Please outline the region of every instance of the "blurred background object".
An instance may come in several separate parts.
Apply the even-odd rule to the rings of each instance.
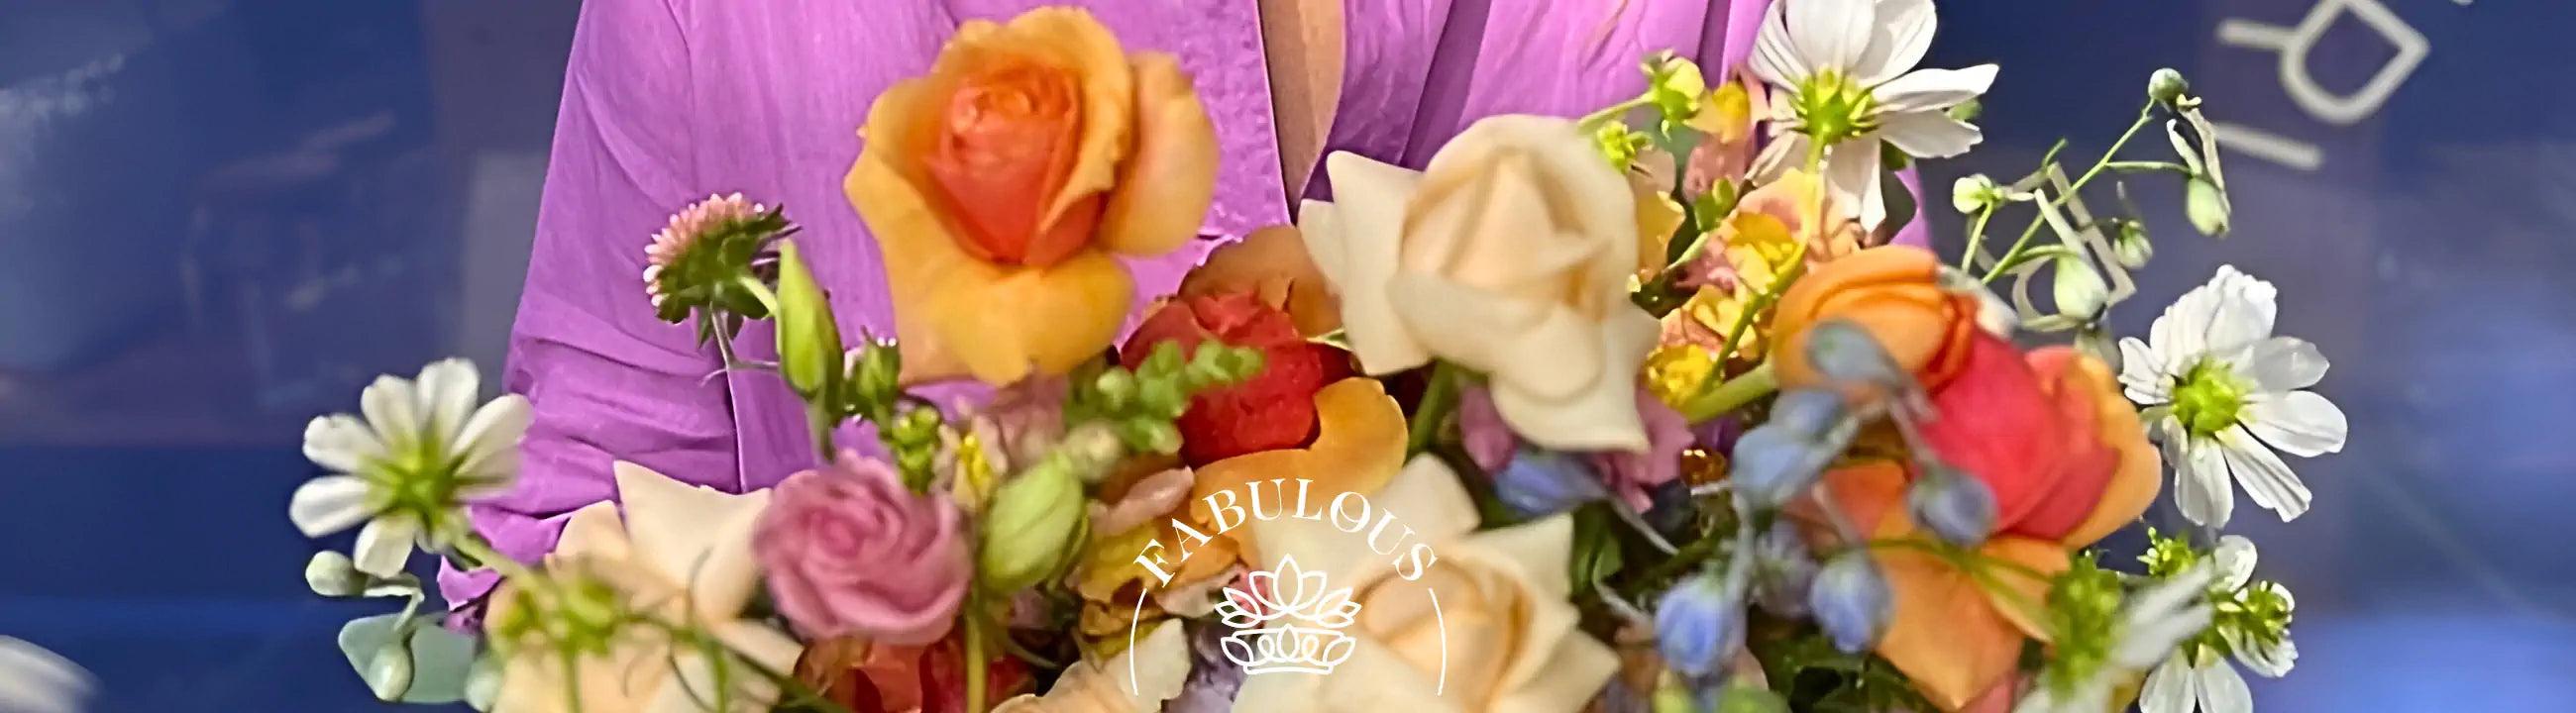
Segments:
[[[0,542],[0,631],[59,652],[98,674],[101,711],[375,710],[330,640],[342,622],[374,608],[312,598],[299,579],[310,544],[284,518],[288,492],[310,474],[296,441],[306,418],[348,408],[365,380],[451,354],[471,357],[495,383],[519,292],[576,0],[0,0]],[[2321,387],[2352,416],[2347,451],[2297,466],[2318,497],[2315,512],[2289,525],[2249,508],[2235,526],[2263,544],[2265,572],[2299,594],[2300,665],[2287,679],[2254,681],[2261,711],[2576,711],[2576,552],[2555,547],[2576,488],[2576,440],[2551,432],[2576,416],[2576,214],[2576,59],[2566,42],[2576,3],[2493,0],[2172,0],[2116,3],[1945,2],[1933,66],[2003,63],[1982,120],[1989,140],[1966,160],[1931,165],[1930,187],[1968,172],[2020,176],[2061,135],[2076,155],[2098,150],[2131,120],[2153,68],[2180,68],[2222,122],[2238,216],[2230,239],[2201,239],[2181,220],[2178,186],[2132,179],[2157,238],[2156,261],[2113,322],[2138,334],[2165,303],[2228,263],[2280,285],[2283,331],[2316,342],[2335,365]],[[1934,228],[1954,242],[1963,222],[1932,199]],[[2163,142],[2143,139],[2131,151],[2153,158]]]

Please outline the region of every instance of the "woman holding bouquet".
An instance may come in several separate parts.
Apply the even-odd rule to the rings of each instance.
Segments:
[[[534,408],[520,483],[508,496],[474,507],[475,526],[508,556],[530,561],[550,549],[568,512],[615,496],[611,461],[630,460],[681,480],[732,491],[766,487],[816,462],[816,451],[797,397],[773,374],[719,371],[722,357],[688,326],[663,322],[637,306],[648,241],[666,214],[716,190],[782,203],[802,229],[799,239],[849,333],[895,334],[884,254],[842,192],[873,102],[898,81],[923,74],[964,21],[1010,19],[1042,0],[592,0],[584,4],[570,59],[532,260],[507,366],[506,389],[526,395]],[[1714,69],[1747,55],[1765,2],[1692,0],[1221,0],[1089,0],[1080,4],[1130,50],[1169,53],[1213,124],[1215,183],[1194,240],[1160,257],[1126,261],[1137,306],[1168,292],[1217,243],[1288,221],[1299,198],[1325,197],[1320,157],[1340,150],[1418,168],[1443,141],[1480,117],[1503,113],[1574,115],[1636,95],[1642,84],[1635,59],[1658,47],[1691,48]],[[451,570],[441,578],[451,602],[468,602],[490,587],[489,579]],[[768,359],[769,324],[753,323],[737,341],[745,359]]]

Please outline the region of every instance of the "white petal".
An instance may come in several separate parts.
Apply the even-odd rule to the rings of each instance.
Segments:
[[[2294,642],[2285,638],[2275,646],[2265,647],[2236,633],[2236,629],[2227,629],[2222,633],[2239,661],[2258,675],[2270,678],[2279,678],[2294,668],[2298,653]]]
[[[2328,371],[2329,363],[2313,344],[2293,337],[2272,337],[2258,342],[2241,358],[2240,371],[2255,381],[2262,391],[2282,392],[2307,388],[2317,384]]]
[[[1387,283],[1397,270],[1406,206],[1422,174],[1346,152],[1337,152],[1328,157],[1325,164],[1338,198],[1333,212],[1338,231],[1305,233],[1306,241],[1333,241],[1331,248],[1309,247],[1310,255],[1319,259],[1333,255],[1343,262],[1334,272],[1344,281],[1338,285],[1347,336],[1365,372],[1382,375],[1426,364],[1431,356],[1406,332],[1386,294]]]
[[[2168,616],[2135,623],[2117,642],[2110,653],[2109,664],[2124,670],[2135,671],[2175,653],[2180,643],[2208,629],[2213,609],[2204,603],[2194,605]],[[2191,594],[2197,595],[2196,586]]]
[[[509,393],[477,409],[459,432],[453,448],[461,456],[459,473],[483,479],[506,481],[515,475],[517,461],[514,455],[532,418],[532,411],[528,402],[523,396]]]
[[[1754,177],[1765,182],[1776,180],[1792,169],[1803,169],[1798,163],[1804,161],[1809,148],[1810,139],[1804,134],[1792,133],[1773,138],[1757,155],[1751,170]]]
[[[1814,67],[1851,69],[1867,49],[1875,19],[1875,0],[1796,0],[1788,3],[1788,30],[1799,55]]]
[[[1982,133],[1977,127],[1954,119],[1938,111],[1888,114],[1882,118],[1881,135],[1909,155],[1921,158],[1948,158],[1963,154],[1982,140]]]
[[[2203,357],[2207,348],[2204,339],[2208,324],[2216,312],[2220,289],[2215,284],[2205,284],[2187,291],[2164,310],[2150,327],[2149,342],[2153,352],[2165,360],[2161,367],[2167,374],[2181,374],[2193,366],[2193,362]]]
[[[2134,337],[2126,337],[2121,340],[2121,371],[2119,378],[2128,399],[2139,404],[2152,405],[2167,403],[2171,398],[2172,377],[2163,370],[2164,359],[2149,348],[2146,343]]]
[[[73,713],[84,709],[84,703],[96,686],[93,677],[78,665],[47,649],[13,637],[0,636],[0,710],[12,713]]]
[[[2149,673],[2140,692],[2139,704],[2142,713],[2191,713],[2196,703],[2195,677],[2184,655],[2176,652]]]
[[[2207,349],[2215,354],[2248,348],[2271,335],[2277,313],[2276,288],[2269,283],[2237,271],[2231,266],[2222,266],[2211,284],[2218,287],[2217,300],[2204,339]]]
[[[303,439],[303,454],[312,462],[334,472],[351,473],[360,471],[367,463],[384,457],[385,449],[368,425],[356,417],[346,414],[335,414],[316,418],[309,422]]]
[[[2289,467],[2267,447],[2257,441],[2240,425],[2219,434],[2228,467],[2256,505],[2275,511],[2286,523],[2307,512],[2313,495]]]
[[[1947,109],[1981,95],[1991,87],[1998,70],[1996,65],[1989,64],[1960,69],[1924,69],[1913,71],[1879,85],[1873,91],[1883,113],[1906,113]]]
[[[387,449],[403,449],[416,442],[421,429],[413,383],[400,378],[388,375],[379,377],[361,392],[361,410],[379,440]]]
[[[769,489],[738,495],[683,483],[635,464],[619,461],[611,465],[625,510],[624,525],[638,559],[668,581],[685,583],[704,613],[730,616],[738,613],[758,589],[759,571],[751,546],[752,531],[769,502]]]
[[[1877,18],[1867,50],[1853,68],[1856,77],[1865,86],[1875,86],[1898,76],[1918,65],[1927,51],[1937,26],[1933,0],[1877,0]]]
[[[380,577],[392,577],[402,573],[421,529],[418,520],[406,514],[390,514],[370,521],[360,531],[352,552],[355,567],[361,572]]]
[[[2217,584],[2220,588],[2231,591],[2245,587],[2256,567],[2259,554],[2250,539],[2238,535],[2227,535],[2220,538],[2212,553],[2212,564],[2216,568]]]
[[[1841,212],[1859,219],[1864,229],[1874,229],[1885,219],[1886,207],[1879,189],[1879,177],[1882,166],[1880,142],[1876,137],[1865,136],[1830,146],[1825,157],[1824,176],[1825,188]]]
[[[306,537],[318,537],[341,531],[365,520],[373,514],[367,503],[370,487],[363,478],[347,475],[330,475],[311,480],[298,487],[291,496],[289,518]]]
[[[2205,713],[2252,713],[2252,703],[2250,691],[2241,675],[2223,659],[2214,661],[2196,670],[2196,687],[2201,710]]]
[[[1798,84],[1812,73],[1812,69],[1798,54],[1790,40],[1785,19],[1784,3],[1774,2],[1770,7],[1757,34],[1755,48],[1751,60],[1751,66],[1756,75],[1767,82],[1780,87],[1794,90]]]
[[[2232,516],[2233,491],[2230,485],[2224,449],[2214,440],[2188,437],[2178,425],[2166,422],[2166,458],[2175,465],[2175,502],[2182,514],[2193,523],[2214,528],[2223,528]]]
[[[444,439],[455,433],[472,409],[479,389],[479,377],[470,362],[456,357],[431,363],[423,368],[415,385],[426,432]]]
[[[2347,439],[2348,423],[2345,414],[2328,399],[2312,392],[2295,391],[2285,394],[2268,394],[2252,400],[2242,418],[2244,426],[2264,442],[2300,457],[2314,457],[2321,454],[2340,451]]]

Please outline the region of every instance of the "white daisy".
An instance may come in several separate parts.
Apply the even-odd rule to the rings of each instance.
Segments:
[[[47,649],[13,637],[0,636],[0,710],[15,713],[70,713],[84,709],[83,704],[95,687],[95,679],[78,665]]]
[[[526,399],[511,394],[475,407],[480,380],[470,362],[451,358],[425,366],[416,381],[383,375],[361,393],[361,417],[343,413],[319,417],[308,423],[302,448],[309,460],[333,472],[300,485],[291,498],[289,517],[307,537],[320,537],[363,523],[352,556],[359,571],[384,578],[400,573],[415,544],[463,526],[456,509],[464,501],[504,493],[514,482],[519,462],[518,445],[532,417]]]
[[[2231,473],[2257,505],[2277,512],[2286,522],[2306,512],[2313,495],[2273,449],[2307,458],[2341,450],[2347,437],[2347,417],[2331,401],[2306,389],[2321,381],[2329,362],[2307,341],[2272,334],[2277,311],[2275,286],[2223,265],[2212,281],[2183,295],[2154,322],[2148,340],[2122,339],[2122,381],[2129,399],[2146,406],[2150,433],[2159,441],[2176,474],[2175,498],[2181,512],[2194,523],[2221,528],[2229,521],[2234,503]]]
[[[1887,218],[1880,182],[1882,140],[1915,157],[1944,158],[1961,154],[1981,140],[1979,128],[1948,116],[1947,110],[1983,94],[1992,84],[1998,67],[1988,64],[1961,70],[1914,69],[1927,51],[1937,23],[1932,0],[1794,0],[1774,3],[1758,33],[1750,66],[1758,77],[1784,91],[1769,104],[1774,137],[1757,160],[1757,173],[1769,181],[1806,160],[1814,140],[1826,143],[1824,177],[1833,201],[1873,230]]]
[[[2234,535],[2223,537],[2211,555],[2212,568],[2219,574],[2209,593],[2221,615],[2215,631],[2227,652],[2249,669],[2268,678],[2281,677],[2295,665],[2297,649],[2287,636],[2288,617],[2295,604],[2287,589],[2271,583],[2251,581],[2258,555],[2252,541]],[[2144,713],[2248,713],[2253,709],[2248,685],[2219,649],[2203,639],[2179,648],[2149,674],[2141,691],[2140,705]]]
[[[2078,672],[2062,669],[2073,657],[2063,655],[2037,678],[2038,682],[2014,707],[2015,713],[2097,713],[2110,709],[2111,694],[2116,685],[2167,656],[2177,645],[2207,629],[2213,613],[2204,595],[2212,576],[2210,567],[2197,567],[2130,595],[2108,635],[2109,646],[2100,649],[2099,659],[2090,659],[2091,670]],[[2069,636],[2060,641],[2075,641],[2081,638]]]

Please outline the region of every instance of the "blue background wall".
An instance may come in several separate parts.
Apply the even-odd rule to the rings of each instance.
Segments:
[[[575,5],[565,0],[0,0],[0,630],[62,651],[99,673],[108,689],[99,711],[361,710],[373,707],[329,641],[340,622],[378,609],[314,599],[298,580],[307,544],[283,518],[287,493],[310,473],[295,446],[304,419],[349,406],[366,378],[458,353],[496,369],[516,298]],[[2576,4],[2486,0],[2218,0],[2054,3],[1945,2],[1937,66],[2002,61],[2006,71],[1987,103],[1988,144],[1969,160],[1932,168],[1934,187],[1967,170],[2018,176],[2059,135],[2095,152],[2131,118],[2147,71],[2170,64],[2192,76],[2216,116],[2240,126],[2228,165],[2241,213],[2226,242],[2189,235],[2168,187],[2138,182],[2162,239],[2139,298],[2115,319],[2137,333],[2163,304],[2228,262],[2281,285],[2284,330],[2317,342],[2336,363],[2323,388],[2352,415],[2353,445],[2341,455],[2295,465],[2318,495],[2315,512],[2288,526],[2248,509],[2238,526],[2264,545],[2265,571],[2299,593],[2300,667],[2289,679],[2256,683],[2264,711],[2576,710],[2576,553],[2563,545],[2576,488],[2576,451],[2560,425],[2576,421],[2576,265],[2576,62],[2566,52]],[[2420,47],[2382,102],[2303,104],[2285,87],[2281,52],[2247,45],[2254,24],[2313,39],[2304,65],[2327,95],[2349,95]],[[1955,238],[1958,221],[1936,210],[1935,224]]]

